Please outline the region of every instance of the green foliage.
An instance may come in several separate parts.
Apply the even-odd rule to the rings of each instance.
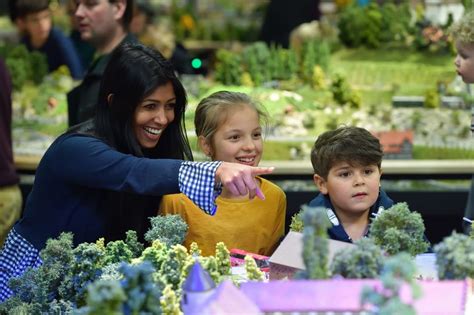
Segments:
[[[301,64],[301,76],[304,82],[312,83],[313,79],[314,70],[315,66],[319,66],[323,69],[327,69],[329,64],[330,54],[330,50],[329,46],[325,41],[319,40],[311,40],[305,42],[302,47],[301,55],[300,57],[302,61]]]
[[[159,240],[165,244],[170,247],[177,244],[182,244],[185,238],[188,228],[187,223],[178,215],[168,215],[166,216],[158,216],[150,218],[151,224],[150,230],[146,232],[145,236],[145,240],[151,242],[155,240]]]
[[[150,247],[148,247],[143,251],[141,255],[140,260],[145,261],[145,260],[151,262],[154,267],[156,270],[160,270],[163,263],[167,258],[168,256],[168,249],[166,245],[158,240],[155,240]]]
[[[119,315],[123,314],[122,309],[122,305],[128,299],[118,280],[99,280],[90,285],[87,290],[88,290],[86,306],[77,310],[77,314],[86,315]]]
[[[376,314],[385,315],[397,314],[410,315],[415,315],[416,313],[413,306],[402,302],[400,295],[402,285],[407,284],[411,287],[412,301],[421,297],[421,289],[415,280],[416,266],[412,258],[406,253],[400,253],[401,254],[388,258],[383,268],[381,278],[383,288],[379,290],[373,287],[365,287],[362,292],[361,297],[361,305],[369,303],[375,306]]]
[[[201,252],[202,252],[199,248],[196,242],[192,242],[190,246],[190,247],[189,251],[192,256],[201,256]]]
[[[376,278],[381,272],[384,260],[381,249],[369,238],[362,238],[354,243],[356,246],[350,248],[346,248],[336,253],[333,258],[331,266],[331,273],[334,275],[338,274],[346,278],[362,279],[365,278]]]
[[[380,246],[390,255],[394,255],[402,251],[408,252],[412,256],[425,252],[430,245],[424,239],[424,233],[425,229],[423,221],[420,214],[416,212],[411,212],[406,203],[398,203],[393,206],[379,213],[370,226],[370,236],[376,244]]]
[[[133,230],[130,230],[126,232],[126,236],[125,243],[132,253],[132,257],[136,258],[140,256],[144,249],[144,245],[138,241],[137,233]]]
[[[120,270],[124,277],[121,283],[122,288],[127,298],[123,306],[123,312],[126,314],[161,314],[161,307],[159,301],[161,297],[162,288],[160,284],[153,281],[152,273],[156,272],[150,262],[144,262],[138,265],[134,265],[122,264]]]
[[[223,242],[218,242],[216,245],[216,250],[215,255],[219,274],[223,276],[232,274],[231,273],[230,253],[229,251]]]
[[[28,81],[37,84],[41,83],[48,72],[47,60],[45,55],[37,51],[29,52],[24,44],[18,45],[5,45],[0,48],[0,56],[3,57],[11,75],[13,86],[15,90],[20,90]]]
[[[441,99],[439,94],[435,89],[431,89],[431,90],[426,91],[425,96],[424,107],[429,108],[439,108],[441,103]]]
[[[302,218],[304,226],[303,233],[303,259],[306,270],[296,276],[300,278],[313,279],[324,279],[328,277],[328,252],[329,254],[327,230],[331,225],[331,224],[327,216],[326,209],[322,207],[310,207],[306,205],[302,207]]]
[[[304,225],[302,219],[302,210],[298,211],[300,212],[294,214],[291,219],[291,222],[289,227],[290,231],[297,232],[303,232]]]
[[[240,54],[237,54],[227,50],[219,49],[216,54],[215,77],[216,81],[220,82],[225,85],[240,85],[240,81],[242,76],[243,70],[241,64],[242,62]]]
[[[54,300],[59,299],[59,288],[64,278],[71,272],[70,267],[73,261],[72,238],[72,233],[63,233],[56,239],[48,239],[46,246],[40,253],[43,264],[39,267],[35,269],[30,268],[21,276],[10,280],[9,285],[14,295],[6,305],[10,308],[21,307],[19,308],[28,307],[35,309],[34,313],[40,312],[48,312],[50,309],[50,305]],[[23,305],[30,304],[30,306]]]
[[[59,293],[62,299],[66,301],[72,301],[77,306],[81,306],[85,305],[86,292],[88,285],[100,277],[102,273],[104,251],[95,243],[82,243],[73,250],[74,259],[69,269],[69,273],[65,275],[64,279],[59,287]]]
[[[259,86],[271,79],[270,66],[270,51],[268,47],[265,43],[261,42],[257,42],[253,44],[248,46],[243,50],[242,55],[243,62],[255,85]]]
[[[259,269],[254,259],[254,258],[249,255],[246,255],[244,259],[245,261],[245,268],[247,276],[249,280],[263,281],[265,277],[264,273]]]
[[[442,242],[434,246],[434,251],[436,255],[436,262],[439,279],[445,280],[458,279],[465,279],[466,277],[473,278],[474,276],[474,240],[468,236],[463,234],[453,233],[451,236],[444,238]]]
[[[172,289],[170,285],[167,285],[164,289],[162,295],[162,297],[160,301],[161,308],[164,315],[181,315],[182,313],[180,309],[180,303],[175,293]]]
[[[359,108],[361,104],[361,100],[360,95],[353,91],[346,79],[342,76],[337,74],[333,76],[331,87],[331,91],[335,102],[341,105],[348,104],[354,108]]]
[[[171,285],[174,291],[178,291],[181,289],[181,285],[184,281],[184,269],[188,266],[187,261],[188,257],[186,248],[181,245],[174,245],[168,253],[168,255],[162,264],[159,272],[159,276],[162,283],[166,285]]]
[[[125,242],[121,240],[116,240],[118,241],[113,241],[108,243],[105,248],[104,264],[107,265],[120,262],[130,262],[133,257],[132,251],[130,250]]]

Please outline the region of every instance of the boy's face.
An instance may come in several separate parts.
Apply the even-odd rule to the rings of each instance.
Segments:
[[[332,167],[329,172],[326,181],[318,175],[314,175],[314,180],[321,193],[328,194],[337,214],[342,212],[348,215],[362,214],[369,210],[371,206],[375,203],[378,197],[381,173],[377,165],[363,166],[352,166],[345,162],[339,162]]]
[[[460,75],[465,83],[474,83],[474,43],[469,44],[460,42],[461,41],[456,41],[457,55],[454,62],[458,75]]]
[[[18,18],[18,22],[21,26],[20,28],[28,35],[32,44],[36,46],[42,45],[47,39],[51,30],[52,26],[52,20],[50,11],[47,9],[45,10],[28,14],[22,18]]]

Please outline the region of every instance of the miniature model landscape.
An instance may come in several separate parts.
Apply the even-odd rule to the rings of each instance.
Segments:
[[[307,159],[309,148],[317,135],[342,124],[362,126],[374,132],[413,132],[410,155],[394,154],[388,158],[439,159],[468,159],[474,156],[474,144],[469,132],[469,112],[471,97],[465,85],[457,78],[452,64],[454,56],[453,41],[446,33],[451,21],[435,22],[428,20],[429,7],[410,7],[406,4],[401,5],[372,3],[366,7],[337,3],[340,7],[336,15],[303,25],[292,33],[290,49],[286,49],[257,42],[243,42],[230,48],[218,49],[205,77],[195,76],[183,78],[190,100],[186,116],[189,133],[192,139],[194,109],[200,99],[215,91],[225,89],[246,92],[264,105],[270,116],[266,137],[265,160]],[[0,43],[0,53],[6,60],[14,79],[14,132],[15,152],[41,155],[54,138],[67,128],[67,110],[65,95],[77,82],[72,81],[66,69],[47,75],[45,63],[39,54],[27,52],[23,47]],[[204,22],[174,1],[173,16],[177,38],[205,39],[207,25],[219,20],[211,4],[198,6],[209,21]],[[249,13],[239,1],[234,4],[225,2],[224,12],[229,12],[233,6],[239,6],[240,12]],[[219,28],[228,30],[229,34],[209,37],[231,40],[231,34],[238,34],[228,28]],[[255,25],[246,22],[250,34],[255,34]],[[238,18],[243,21],[254,21],[256,17]]]
[[[181,245],[188,227],[178,215],[151,218],[151,228],[144,237],[151,245],[145,248],[138,240],[135,232],[128,231],[125,239],[106,243],[101,238],[94,243],[83,243],[74,248],[72,244],[73,235],[64,233],[56,239],[48,240],[46,248],[41,251],[43,265],[9,281],[15,295],[0,305],[0,312],[11,314],[57,313],[66,314],[222,314],[233,312],[252,314],[283,312],[342,312],[372,314],[431,314],[435,312],[446,314],[471,314],[472,310],[474,264],[471,253],[474,249],[474,236],[452,234],[433,248],[437,273],[428,276],[415,257],[427,251],[429,244],[423,239],[424,227],[420,214],[409,210],[406,204],[400,203],[379,213],[370,227],[370,236],[351,244],[328,240],[326,230],[330,223],[324,208],[303,207],[302,212],[293,220],[292,229],[301,231],[300,253],[286,252],[287,261],[302,259],[304,263],[300,269],[274,263],[274,257],[283,245],[285,239],[270,260],[269,277],[257,267],[255,260],[247,255],[245,259],[245,272],[236,272],[231,265],[229,251],[222,242],[217,244],[215,256],[201,257],[198,245],[194,242],[188,250]],[[284,280],[271,279],[284,276]]]

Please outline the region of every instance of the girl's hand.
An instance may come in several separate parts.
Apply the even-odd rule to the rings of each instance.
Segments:
[[[236,163],[222,162],[216,171],[216,182],[220,182],[226,189],[236,196],[245,196],[248,194],[250,200],[257,196],[264,201],[265,197],[259,188],[254,176],[273,173],[274,167],[252,167]]]

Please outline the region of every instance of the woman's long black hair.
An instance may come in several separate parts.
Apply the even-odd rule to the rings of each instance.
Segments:
[[[115,49],[107,66],[101,82],[97,111],[94,120],[94,135],[109,144],[120,152],[133,155],[138,157],[182,159],[193,160],[192,154],[185,131],[184,114],[187,101],[184,88],[176,76],[172,65],[158,51],[140,44],[124,44]],[[160,198],[121,192],[107,192],[107,197],[103,201],[100,211],[104,211],[107,233],[104,237],[108,240],[124,239],[126,230],[136,230],[139,237],[143,242],[143,235],[149,227],[149,217],[157,215]],[[157,146],[152,149],[143,150],[140,146],[135,135],[133,125],[135,111],[138,105],[157,88],[168,83],[172,84],[176,98],[176,104],[174,110],[175,118],[163,132]]]

